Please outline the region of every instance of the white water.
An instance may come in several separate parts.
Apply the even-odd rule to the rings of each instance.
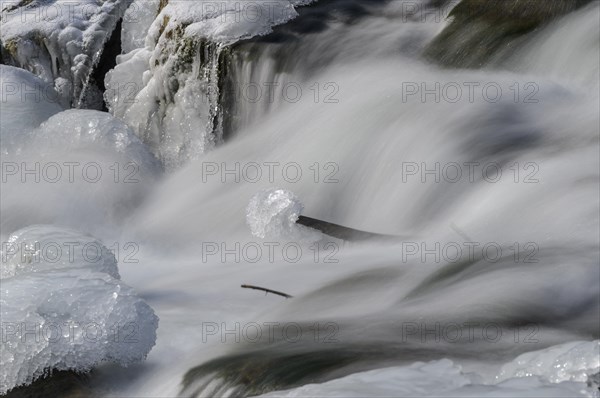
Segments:
[[[118,152],[117,140],[74,140],[51,148],[43,138],[45,127],[32,136],[30,158],[89,159],[124,162],[135,156],[150,165],[138,184],[113,183],[91,186],[80,180],[59,194],[55,185],[11,183],[10,189],[2,189],[2,235],[34,223],[64,224],[93,233],[105,242],[138,243],[138,264],[120,264],[119,274],[153,309],[160,319],[156,345],[143,365],[123,369],[110,364],[97,369],[94,386],[112,396],[175,396],[181,392],[184,373],[208,360],[248,349],[266,352],[349,350],[366,345],[395,353],[395,357],[362,362],[327,375],[328,381],[274,395],[365,396],[435,395],[440,396],[591,396],[595,391],[585,385],[586,376],[600,371],[597,356],[599,279],[599,194],[598,85],[573,76],[596,76],[599,42],[583,40],[580,28],[598,19],[598,5],[592,5],[532,36],[527,48],[503,70],[445,71],[415,59],[416,50],[379,53],[375,49],[398,47],[414,34],[418,48],[442,28],[437,22],[408,24],[399,34],[382,35],[377,15],[353,25],[354,40],[340,41],[344,27],[319,33],[337,55],[323,63],[307,61],[307,68],[291,76],[277,75],[268,59],[256,62],[244,76],[267,76],[267,81],[334,82],[339,86],[338,103],[316,103],[309,89],[297,104],[280,101],[259,120],[249,116],[247,126],[230,141],[158,181],[160,173],[147,149],[131,138],[135,151]],[[513,251],[497,262],[481,260],[457,270],[449,262],[407,255],[403,242],[346,243],[326,238],[339,251],[331,251],[320,241],[320,261],[314,261],[313,242],[283,235],[269,240],[279,245],[271,262],[263,241],[255,237],[246,222],[248,206],[257,191],[276,187],[292,191],[305,207],[302,214],[363,230],[404,237],[404,242],[434,243],[494,242],[502,246],[536,244],[535,263],[513,262]],[[337,324],[336,344],[328,345],[305,336],[299,344],[257,344],[221,335],[224,328],[268,321]],[[483,179],[478,167],[476,181],[440,182],[403,174],[403,162],[502,164],[504,177],[494,184]],[[497,103],[464,97],[458,102],[422,100],[419,95],[403,97],[403,82],[500,84],[505,94]],[[296,184],[284,180],[280,166],[271,182],[266,166],[257,182],[209,173],[207,167],[250,163],[298,163],[304,174]],[[421,333],[406,335],[404,326],[463,324],[473,322],[474,340],[464,336],[458,342],[422,340]],[[238,244],[263,247],[263,256],[256,262],[222,253]],[[536,103],[515,102],[511,86],[525,87],[530,82],[537,84]],[[304,254],[297,263],[287,261],[280,248],[290,242],[299,244]],[[238,287],[244,283],[267,287],[293,295],[291,300]],[[496,342],[481,333],[491,323],[504,332]],[[61,120],[77,116],[72,111],[55,116],[47,124],[60,131]],[[552,58],[579,62],[556,62],[551,72],[538,61]],[[517,162],[520,170],[517,182],[510,167]],[[536,183],[523,183],[533,169]],[[217,324],[217,334],[207,334],[207,326]],[[324,183],[332,169],[337,182]],[[299,208],[294,198],[291,214],[294,218]],[[311,165],[320,163],[317,181]],[[104,125],[119,123],[106,115]],[[325,256],[331,254],[337,262],[325,262]],[[558,346],[542,353],[519,355]],[[134,133],[122,126],[126,138]]]

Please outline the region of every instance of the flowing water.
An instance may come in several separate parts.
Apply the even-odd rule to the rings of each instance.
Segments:
[[[299,18],[275,28],[272,34],[227,44],[219,89],[218,115],[219,137],[205,153],[172,152],[186,157],[176,169],[159,165],[161,142],[185,142],[167,129],[160,138],[140,134],[141,141],[119,121],[105,121],[95,111],[61,111],[49,105],[42,110],[52,117],[38,128],[16,117],[3,124],[3,162],[97,162],[109,177],[96,184],[76,174],[75,182],[25,184],[11,174],[2,187],[2,241],[15,231],[33,224],[65,225],[96,236],[109,248],[115,248],[121,280],[133,287],[159,318],[156,343],[143,363],[124,368],[110,363],[94,367],[89,382],[95,392],[112,396],[193,396],[273,394],[277,396],[592,396],[599,391],[591,376],[600,370],[599,336],[600,286],[599,5],[594,2],[528,34],[505,56],[479,69],[443,68],[420,57],[426,47],[447,25],[450,6],[407,13],[407,1],[329,1],[299,8]],[[299,214],[373,234],[367,239],[343,240],[293,223]],[[239,287],[245,283],[286,293],[290,298]],[[2,116],[18,112],[3,103]],[[144,116],[129,110],[125,122]],[[4,133],[22,125],[23,135]],[[94,134],[107,123],[111,134]],[[11,300],[3,291],[3,308]]]

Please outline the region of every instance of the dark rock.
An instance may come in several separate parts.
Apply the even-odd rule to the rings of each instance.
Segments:
[[[484,66],[501,50],[509,50],[516,47],[524,36],[557,18],[567,14],[592,1],[593,0],[505,0],[499,1],[477,0],[463,0],[451,11],[450,16],[453,20],[431,43],[424,52],[425,59],[449,67],[457,67],[475,68]]]
[[[78,373],[71,371],[56,371],[49,375],[35,381],[31,385],[18,387],[10,391],[5,397],[8,398],[30,398],[45,397],[68,398],[93,398],[101,395],[96,391],[92,391],[90,384],[90,378],[88,373]]]

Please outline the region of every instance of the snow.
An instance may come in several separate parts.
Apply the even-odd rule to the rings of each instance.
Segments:
[[[2,249],[2,286],[1,293],[2,335],[0,355],[0,395],[19,385],[28,384],[53,370],[87,371],[104,362],[114,362],[124,366],[143,360],[155,344],[158,319],[151,308],[135,294],[132,288],[120,281],[115,256],[97,240],[73,230],[50,226],[32,226],[14,233]],[[88,250],[91,245],[100,251]]]

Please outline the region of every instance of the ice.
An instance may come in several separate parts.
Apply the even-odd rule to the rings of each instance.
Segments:
[[[91,272],[100,272],[105,273],[116,279],[120,279],[115,255],[93,237],[84,235],[72,229],[51,227],[51,226],[38,225],[26,228],[13,233],[4,245],[3,250],[2,266],[0,275],[2,279],[30,273],[45,272],[52,270],[87,270]],[[70,244],[63,246],[62,242]]]
[[[212,41],[224,43],[231,43],[243,38],[247,38],[272,33],[272,27],[286,22],[298,16],[295,7],[308,4],[315,0],[261,0],[246,3],[235,0],[227,0],[216,2],[209,0],[203,0],[192,2],[188,0],[171,0],[161,11],[149,31],[149,36],[153,38],[152,41],[157,42],[164,31],[170,31],[184,25],[186,37],[201,37]]]
[[[52,226],[32,226],[14,233],[3,246],[2,253],[1,293],[2,337],[0,355],[0,393],[4,394],[14,387],[26,384],[55,370],[71,370],[85,372],[104,362],[112,362],[125,366],[143,360],[155,344],[158,319],[151,308],[128,286],[119,280],[116,260],[113,254],[97,240],[73,230]]]
[[[64,150],[91,148],[97,149],[101,148],[125,155],[129,161],[134,163],[144,170],[156,172],[160,167],[157,161],[140,140],[124,123],[107,113],[89,110],[68,110],[52,117],[31,133],[30,138],[36,145],[44,147],[60,147]]]
[[[188,0],[175,0],[169,2],[160,15],[169,17],[169,23],[165,30],[171,30],[182,24],[187,26],[185,36],[191,37],[198,36],[211,40],[225,43],[237,41],[242,38],[246,38],[270,33],[273,26],[289,21],[297,16],[294,5],[301,3],[287,0],[263,1],[265,0],[249,3],[241,3],[235,0],[222,1],[217,3],[207,0],[195,2],[192,6]],[[159,26],[155,24],[149,33],[156,37]]]
[[[116,67],[108,73],[105,79],[106,92],[105,99],[111,113],[125,121],[145,143],[149,145],[167,168],[177,168],[188,161],[194,159],[222,142],[221,113],[219,99],[219,84],[222,72],[220,57],[228,46],[242,39],[270,33],[273,27],[291,20],[298,15],[295,7],[311,3],[305,0],[262,0],[254,2],[242,2],[230,0],[220,2],[206,1],[170,0],[159,12],[152,24],[148,25],[156,3],[143,4],[139,0],[133,3],[126,14],[139,16],[139,23],[123,23],[122,45],[129,53],[118,57]],[[145,34],[146,38],[142,46],[142,38]]]
[[[157,45],[158,54],[148,49],[139,49],[118,58],[119,63],[105,78],[106,87],[105,100],[111,113],[128,124],[133,130],[152,150],[168,169],[173,169],[214,147],[219,140],[213,133],[213,124],[217,105],[215,96],[208,95],[217,87],[211,80],[214,76],[218,55],[216,46],[210,56],[209,64],[202,64],[196,56],[189,68],[198,72],[178,70],[181,64],[174,49],[178,45],[174,42],[168,47]],[[156,56],[168,57],[160,62],[155,60]]]
[[[531,352],[523,354],[515,359],[514,361],[504,365],[497,379],[500,380],[516,377],[539,376],[553,383],[557,383],[565,381],[574,381],[585,382],[589,376],[600,371],[600,340],[587,342],[577,341],[551,347],[544,350]]]
[[[320,384],[310,384],[294,389],[266,394],[262,397],[306,397],[310,396],[327,397],[414,397],[418,396],[495,398],[502,397],[591,397],[593,392],[585,384],[566,380],[556,384],[549,384],[539,377],[511,378],[495,384],[485,384],[474,374],[465,373],[459,366],[447,359],[443,359],[426,363],[418,362],[411,365],[393,367],[361,372]]]
[[[264,239],[289,235],[293,229],[303,209],[303,205],[293,192],[281,189],[266,189],[259,192],[251,198],[250,202],[247,208],[247,222],[250,227],[252,235]]]
[[[0,64],[0,92],[2,111],[0,119],[0,134],[2,138],[2,145],[3,149],[11,145],[18,136],[27,131],[37,127],[51,116],[63,110],[58,101],[59,96],[52,86],[29,72],[22,69]]]
[[[132,0],[84,0],[75,2],[70,0],[51,0],[47,1],[22,2],[12,1],[2,2],[2,25],[0,37],[4,62],[27,69],[47,82],[54,84],[63,96],[63,100],[75,106],[86,106],[86,90],[91,73],[101,57],[105,43],[109,40],[111,34]]]

